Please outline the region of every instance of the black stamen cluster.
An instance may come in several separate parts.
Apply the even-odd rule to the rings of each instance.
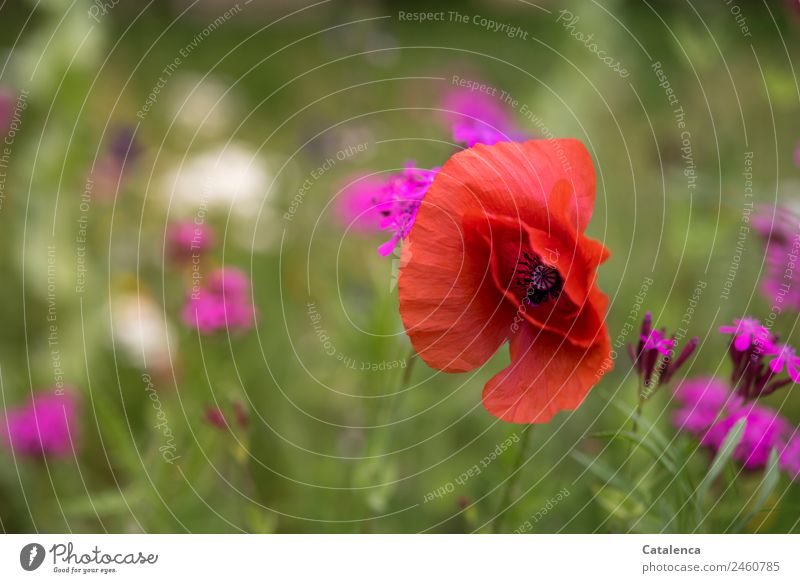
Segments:
[[[539,256],[523,251],[523,258],[517,265],[517,275],[516,282],[524,291],[523,302],[527,304],[537,306],[551,299],[556,299],[560,294],[563,288],[563,279],[556,268],[543,263]]]

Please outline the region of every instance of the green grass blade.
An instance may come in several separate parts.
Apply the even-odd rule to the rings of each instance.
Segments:
[[[762,478],[755,495],[755,500],[751,509],[737,524],[734,529],[734,532],[742,532],[746,526],[764,507],[767,501],[779,482],[779,457],[777,449],[773,449],[771,453]]]
[[[713,483],[720,474],[732,456],[744,433],[746,424],[746,419],[741,419],[732,427],[719,450],[714,458],[710,467],[706,475],[698,486],[697,495],[696,517],[698,527],[702,519],[702,508],[705,500]]]
[[[642,447],[654,460],[665,468],[669,472],[674,475],[677,471],[677,467],[668,452],[657,447],[642,435],[628,431],[620,431],[618,432],[610,431],[591,433],[587,436],[602,439],[627,441],[634,444]]]
[[[597,458],[593,458],[579,451],[575,450],[570,454],[577,462],[583,466],[590,472],[603,481],[604,485],[609,485],[622,492],[628,493],[640,502],[644,503],[648,503],[648,498],[638,491],[630,481],[626,478],[621,470],[615,470],[604,463]]]

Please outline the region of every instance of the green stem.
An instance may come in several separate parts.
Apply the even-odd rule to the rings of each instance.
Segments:
[[[637,391],[637,404],[635,410],[636,415],[633,419],[632,424],[632,433],[637,435],[638,431],[638,421],[641,416],[643,411],[644,399],[642,398],[641,391]]]
[[[417,360],[415,351],[412,346],[409,356],[407,358],[408,363],[401,377],[398,389],[390,398],[389,404],[385,409],[385,416],[382,422],[384,424],[388,424],[394,416],[402,399],[402,394],[410,381],[415,362]],[[390,425],[384,434],[390,434],[394,425]]]
[[[521,468],[523,461],[527,459],[531,440],[529,436],[533,433],[531,425],[526,425],[522,432],[521,442],[514,463],[511,474],[504,485],[499,506],[492,523],[491,528],[491,533],[501,533],[505,514],[507,509],[510,504],[512,492],[522,473]]]
[[[383,460],[374,459],[379,455],[384,454],[390,442],[396,423],[392,422],[401,404],[405,388],[409,385],[415,363],[417,359],[413,346],[408,357],[408,363],[400,378],[399,385],[396,392],[390,396],[387,404],[379,414],[381,427],[377,429],[375,438],[367,446],[367,451],[370,455],[370,459],[366,461],[365,474],[369,476],[374,476]],[[360,532],[368,532],[368,523],[359,523]]]

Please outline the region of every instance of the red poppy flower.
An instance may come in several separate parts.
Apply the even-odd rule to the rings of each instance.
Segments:
[[[604,317],[609,299],[596,287],[596,268],[610,256],[605,246],[583,235],[594,208],[595,176],[591,158],[580,141],[569,139],[482,144],[455,154],[440,171],[426,195],[402,251],[399,284],[400,313],[407,332],[418,355],[432,368],[450,372],[467,372],[484,364],[508,339],[512,363],[488,382],[483,391],[483,404],[490,413],[508,422],[545,423],[561,410],[576,408],[605,372],[611,369],[610,344]]]

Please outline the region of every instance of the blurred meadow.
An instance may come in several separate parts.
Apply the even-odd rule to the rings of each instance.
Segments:
[[[796,74],[800,12],[791,2],[521,2],[319,2],[196,0],[117,2],[7,0],[0,3],[0,89],[6,96],[9,119],[0,159],[0,322],[0,412],[22,407],[36,393],[57,389],[74,397],[75,417],[67,455],[28,455],[6,445],[0,452],[0,527],[5,532],[800,532],[800,487],[787,476],[727,463],[709,478],[710,452],[673,425],[673,387],[685,377],[729,377],[728,342],[716,329],[748,314],[768,322],[784,341],[799,341],[797,308],[776,311],[759,287],[768,267],[763,239],[749,225],[757,210],[800,201],[800,90]],[[578,409],[538,426],[510,425],[491,416],[480,404],[483,385],[510,362],[506,347],[472,373],[446,374],[414,358],[397,309],[398,256],[377,254],[388,234],[360,231],[341,219],[343,188],[360,175],[396,172],[409,160],[424,168],[440,166],[458,149],[442,111],[443,98],[464,79],[496,88],[496,100],[528,138],[576,137],[588,147],[597,173],[597,201],[588,233],[608,247],[612,258],[598,270],[600,287],[609,297],[608,323],[615,365]],[[639,388],[624,345],[635,342],[646,309],[658,325],[700,344],[677,378],[646,402],[638,424],[643,437],[617,438],[630,427]],[[186,297],[220,268],[240,270],[244,312],[239,326],[187,326]],[[799,388],[790,386],[762,400],[792,423],[800,426]],[[200,258],[182,256],[177,224],[202,225],[206,238]],[[586,35],[625,69],[616,71],[575,34]],[[423,22],[402,14],[442,13]]]

